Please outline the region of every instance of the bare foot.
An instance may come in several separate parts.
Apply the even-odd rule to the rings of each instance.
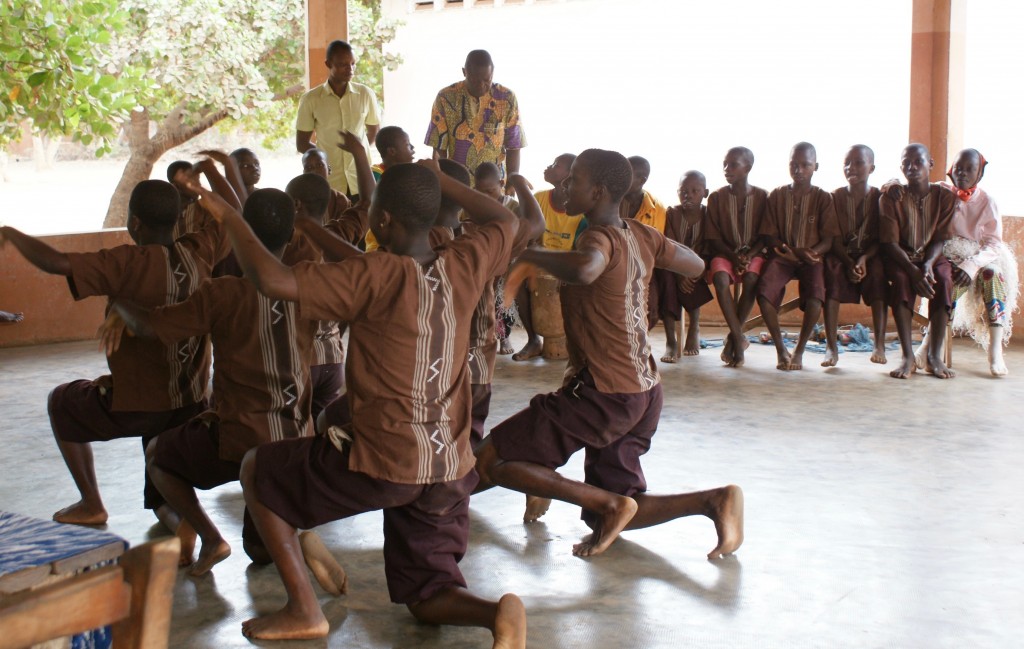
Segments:
[[[825,351],[824,359],[821,363],[821,367],[833,367],[837,365],[838,359],[838,350],[830,347]]]
[[[270,640],[311,639],[324,637],[328,634],[329,626],[328,622],[322,611],[318,608],[307,613],[292,610],[287,606],[272,614],[256,617],[242,623],[242,634],[249,638]]]
[[[719,490],[713,499],[713,505],[714,509],[710,516],[714,522],[718,538],[718,545],[707,555],[709,559],[716,559],[733,553],[742,545],[744,538],[744,499],[742,489],[735,485],[729,485]]]
[[[695,356],[700,354],[700,341],[698,336],[687,336],[684,346],[683,353],[684,356]]]
[[[299,534],[299,540],[305,562],[320,586],[326,591],[337,597],[347,592],[347,576],[343,568],[325,546],[318,534],[312,531],[306,531]]]
[[[880,364],[887,364],[887,360],[885,348],[884,346],[876,346],[869,360],[873,363]]]
[[[86,505],[82,500],[60,510],[53,515],[53,520],[59,523],[90,526],[97,525],[102,525],[106,523],[108,519],[108,513],[102,505],[98,507],[91,505]]]
[[[786,350],[777,354],[777,364],[776,369],[784,371],[787,371],[791,369],[790,365],[792,358],[791,354]]]
[[[550,499],[532,496],[528,494],[526,496],[526,507],[523,518],[524,522],[529,523],[535,522],[541,518],[548,510],[551,503]]]
[[[21,312],[12,313],[4,311],[0,311],[0,322],[6,322],[15,323],[23,321],[24,319],[23,313]]]
[[[180,540],[180,553],[178,567],[186,567],[192,564],[194,560],[193,555],[197,537],[195,530],[187,520],[181,519],[175,534]]]
[[[745,360],[745,350],[750,346],[750,341],[742,333],[736,335],[737,341],[733,341],[733,361],[729,366],[736,367],[743,367]]]
[[[802,353],[798,355],[792,355],[789,364],[788,369],[790,370],[797,371],[802,370]]]
[[[662,363],[672,364],[676,363],[679,357],[678,352],[667,352],[660,359]],[[688,356],[692,354],[687,353]]]
[[[903,379],[909,378],[916,370],[916,363],[914,357],[910,356],[911,357],[904,357],[900,367],[890,372],[890,376],[894,378]]]
[[[939,356],[932,357],[930,354],[928,360],[930,367],[930,372],[936,377],[942,379],[947,379],[954,378],[956,375],[955,371],[947,367]]]
[[[498,354],[503,355],[509,355],[514,353],[515,351],[508,338],[499,339],[499,345]]]
[[[521,361],[531,359],[540,356],[543,350],[543,344],[537,337],[528,341],[526,345],[519,351],[512,355],[512,361]]]
[[[605,551],[617,538],[619,534],[634,516],[638,507],[636,501],[629,497],[617,496],[617,507],[612,511],[604,513],[601,518],[600,529],[573,546],[573,555],[582,557],[595,556]]]
[[[499,600],[495,618],[493,635],[494,641],[492,649],[525,649],[527,630],[526,610],[520,598],[514,594],[509,593],[502,596]]]
[[[231,547],[222,539],[214,543],[203,543],[199,553],[198,558],[189,571],[190,576],[199,577],[209,573],[214,566],[227,558],[231,553]]]

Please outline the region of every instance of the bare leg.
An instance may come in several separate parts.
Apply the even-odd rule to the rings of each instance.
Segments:
[[[527,360],[541,355],[543,347],[542,339],[536,333],[533,326],[532,317],[531,296],[528,283],[524,283],[517,292],[516,303],[519,314],[528,338],[527,342],[521,350],[511,356],[514,361]]]
[[[802,359],[806,345],[820,316],[822,304],[819,300],[811,298],[806,301],[799,338],[795,349],[791,357],[789,368],[791,370],[802,370]]]
[[[750,316],[756,297],[756,290],[759,279],[758,274],[748,272],[744,274],[742,280],[743,290],[737,305],[737,318],[740,325],[738,334],[732,336],[734,345],[733,352],[734,359],[733,366],[738,368],[744,364],[744,350],[749,346],[749,342],[742,332],[742,326]]]
[[[724,270],[714,274],[713,282],[720,308],[729,328],[729,333],[721,357],[722,362],[729,366],[735,366],[736,360],[736,351],[739,347],[739,342],[742,337],[742,322],[737,313],[737,306],[733,299],[729,275]],[[742,350],[740,354],[742,359]]]
[[[766,326],[771,336],[777,352],[777,369],[787,371],[790,369],[791,356],[785,345],[779,324],[777,309],[766,299],[762,297],[758,297],[758,303]]]
[[[147,448],[147,470],[154,484],[171,507],[176,511],[189,523],[201,540],[201,548],[197,559],[189,571],[192,576],[202,576],[209,572],[213,566],[227,558],[231,553],[231,549],[201,505],[192,486],[180,478],[159,468],[154,462],[155,452],[161,440],[158,436]]]
[[[56,512],[53,516],[53,520],[62,523],[84,525],[101,525],[107,522],[108,516],[100,495],[95,472],[93,454],[89,443],[76,443],[62,440],[54,429],[54,438],[81,496],[79,501]]]
[[[915,372],[916,365],[912,343],[912,312],[906,304],[901,302],[893,307],[893,313],[902,352],[902,358],[900,367],[890,372],[891,377],[905,379]]]
[[[305,563],[321,587],[332,595],[337,596],[347,593],[347,576],[344,570],[327,548],[317,533],[313,531],[304,531],[298,535],[300,545]]]
[[[821,367],[832,367],[836,366],[839,357],[838,346],[838,314],[840,304],[838,300],[830,298],[826,300],[825,309],[825,315],[826,351],[824,359],[821,363]]]
[[[0,311],[0,322],[4,322],[15,323],[23,321],[24,317],[22,312],[17,312],[13,313],[4,311]]]
[[[694,515],[705,515],[714,522],[718,538],[718,544],[707,556],[711,559],[734,553],[741,545],[744,539],[744,501],[742,489],[735,485],[705,491],[673,495],[657,495],[639,494],[634,497],[638,505],[637,513],[625,529],[639,529],[656,525],[679,518]]]
[[[525,608],[519,598],[513,594],[505,594],[497,603],[482,599],[460,587],[450,587],[441,590],[427,599],[407,606],[411,613],[421,622],[429,624],[484,627],[491,630],[494,638],[493,649],[525,649],[527,625]]]
[[[154,514],[167,530],[173,533],[179,538],[180,546],[179,567],[185,567],[191,565],[194,560],[193,554],[197,537],[195,531],[189,523],[181,518],[175,510],[168,504],[163,504],[154,510]]]
[[[690,311],[686,311],[687,332],[683,351],[683,355],[688,356],[694,356],[699,354],[700,350],[700,332],[699,327],[700,309],[699,307]]]
[[[274,613],[250,619],[243,623],[242,632],[246,637],[271,640],[288,639],[308,639],[325,637],[329,630],[329,625],[321,609],[306,571],[297,531],[257,500],[254,489],[255,467],[255,451],[250,451],[243,459],[240,478],[247,507],[260,534],[276,565],[288,596],[287,602],[282,609]]]
[[[676,319],[671,315],[666,315],[663,320],[666,336],[666,353],[661,357],[661,361],[665,363],[675,363],[678,359],[680,355],[678,341],[676,335]]]
[[[577,556],[592,556],[602,553],[611,545],[635,514],[638,506],[633,499],[615,494],[585,483],[565,478],[552,469],[535,464],[518,461],[508,462],[500,458],[487,437],[478,449],[477,469],[487,482],[529,494],[536,497],[557,499],[574,504],[597,514],[601,520],[600,528],[584,542],[574,546],[573,554]]]
[[[1000,377],[1008,374],[1008,370],[1003,357],[1003,348],[1004,328],[1000,325],[991,325],[989,328],[989,344],[988,355],[990,366],[990,371],[993,376]]]
[[[954,378],[956,375],[954,371],[946,366],[943,360],[943,346],[945,342],[946,332],[949,316],[945,309],[933,308],[929,304],[929,329],[930,339],[927,349],[928,361],[933,375],[942,379]]]
[[[885,302],[880,300],[872,303],[871,306],[875,335],[874,344],[874,350],[870,359],[872,363],[887,364],[885,344],[888,311]]]

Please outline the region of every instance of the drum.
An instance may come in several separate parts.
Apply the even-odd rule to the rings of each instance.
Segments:
[[[535,277],[531,293],[531,305],[533,326],[537,334],[543,337],[543,347],[542,354],[545,359],[559,360],[568,358],[559,291],[560,281],[547,273],[540,273]]]

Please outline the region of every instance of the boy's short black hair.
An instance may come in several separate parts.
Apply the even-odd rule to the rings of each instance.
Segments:
[[[707,183],[706,176],[701,172],[697,170],[688,170],[681,176],[680,180],[680,184],[688,178],[693,178],[700,182],[706,189]]]
[[[812,158],[816,161],[817,157],[815,148],[812,143],[806,142],[799,142],[792,147],[790,155],[791,157],[798,152],[803,151],[809,153]]]
[[[247,155],[257,159],[258,161],[258,157],[255,152],[248,148],[243,147],[234,150],[228,155],[232,158],[237,160],[239,157]]]
[[[743,157],[752,167],[754,163],[754,154],[749,148],[742,146],[730,148],[726,155],[737,154]]]
[[[295,212],[293,199],[281,190],[269,188],[255,190],[246,200],[243,210],[243,217],[253,230],[257,237],[269,251],[275,251],[284,247],[292,237]]]
[[[866,145],[862,144],[855,144],[850,147],[851,150],[856,149],[864,152],[868,159],[871,164],[875,164],[875,154],[872,148]]]
[[[129,213],[134,215],[140,222],[155,230],[166,230],[173,229],[179,217],[180,207],[180,196],[178,190],[171,183],[160,180],[145,180],[138,183],[132,191],[129,202]]]
[[[353,48],[348,42],[338,39],[340,40],[335,40],[329,43],[326,50],[326,59],[329,61],[336,53],[345,52],[353,53]]]
[[[462,184],[467,186],[471,186],[471,177],[469,171],[465,166],[450,159],[444,158],[437,161],[442,172],[448,176],[453,178]],[[441,209],[447,212],[458,209],[460,207],[457,202],[450,198],[442,195],[441,204]]]
[[[930,151],[926,145],[922,143],[914,142],[904,147],[903,152],[904,154],[909,151],[913,149],[917,149],[921,150],[926,158],[930,159],[931,157]]]
[[[292,179],[286,187],[286,193],[294,200],[302,201],[311,216],[321,217],[326,213],[331,195],[331,189],[328,180],[319,175],[311,173],[304,173]]]
[[[304,152],[301,157],[301,161],[303,165],[307,162],[309,158],[315,155],[321,157],[326,163],[327,159],[327,155],[325,151],[321,149],[316,147],[312,147]]]
[[[490,179],[497,180],[501,180],[501,173],[499,167],[495,164],[491,162],[483,162],[478,165],[474,172],[474,178],[476,182]]]
[[[380,178],[376,189],[375,198],[381,209],[389,213],[406,228],[413,230],[427,230],[434,224],[441,204],[441,193],[440,184],[435,174],[425,167],[410,163],[401,163],[389,167]]]
[[[173,182],[176,174],[182,170],[188,170],[192,168],[192,164],[186,161],[178,160],[169,164],[166,172],[168,181]]]
[[[604,186],[608,191],[613,202],[619,202],[629,189],[632,183],[632,168],[626,157],[617,152],[598,149],[587,149],[578,155],[574,163],[583,167],[589,175],[592,182]]]
[[[375,140],[375,146],[382,157],[385,156],[388,148],[397,147],[398,143],[398,138],[406,132],[398,126],[390,125],[382,128],[378,131]]]

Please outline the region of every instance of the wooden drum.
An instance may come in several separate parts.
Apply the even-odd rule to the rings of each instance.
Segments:
[[[562,312],[559,291],[560,281],[546,273],[541,273],[535,276],[531,298],[532,321],[536,333],[543,337],[543,347],[542,354],[545,359],[564,359],[568,357]]]

